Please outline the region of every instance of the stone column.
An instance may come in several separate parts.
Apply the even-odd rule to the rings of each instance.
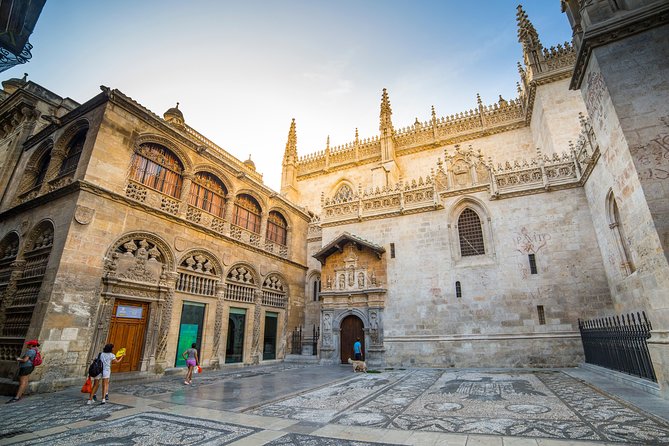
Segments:
[[[212,356],[210,362],[212,368],[219,369],[224,362],[224,358],[220,351],[220,345],[225,342],[223,330],[224,301],[226,288],[227,286],[225,282],[218,282],[216,285],[216,294],[217,300],[215,314],[214,336],[213,341]]]
[[[191,185],[193,180],[194,176],[193,174],[182,174],[182,186],[180,194],[180,201],[178,217],[185,218],[188,208],[188,204]]]
[[[262,303],[262,290],[255,290],[254,303],[254,308],[253,331],[252,336],[251,359],[253,365],[259,364],[262,358],[262,351],[260,347],[261,315]]]

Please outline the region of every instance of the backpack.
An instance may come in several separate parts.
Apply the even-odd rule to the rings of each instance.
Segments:
[[[34,358],[31,361],[34,367],[39,366],[42,364],[42,358],[40,352],[36,350],[35,353],[36,353]]]
[[[100,353],[97,358],[93,359],[92,363],[90,365],[88,371],[88,375],[92,377],[96,377],[102,373],[103,371],[103,365],[102,361],[100,357],[102,353]]]

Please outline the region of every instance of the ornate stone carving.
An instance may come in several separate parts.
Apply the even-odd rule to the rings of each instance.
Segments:
[[[81,205],[77,205],[75,209],[74,218],[76,222],[83,225],[87,225],[91,223],[93,218],[95,214],[95,209],[87,207]]]

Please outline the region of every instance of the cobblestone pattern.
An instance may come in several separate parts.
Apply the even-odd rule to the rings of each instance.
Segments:
[[[16,445],[51,445],[72,446],[97,444],[116,445],[145,445],[149,446],[158,445],[226,445],[260,430],[231,424],[186,417],[179,417],[167,414],[149,412],[141,414],[133,415],[115,420],[44,437],[23,442]]]
[[[63,394],[47,394],[28,397],[14,404],[0,405],[0,439],[12,437],[21,434],[39,431],[45,429],[69,424],[84,420],[101,420],[110,416],[113,412],[127,408],[127,406],[111,403],[103,405],[97,404],[90,406],[84,404],[85,400],[80,397]]]
[[[253,414],[355,426],[387,427],[406,430],[544,438],[604,441],[631,444],[669,444],[669,426],[594,390],[590,387],[560,372],[512,373],[493,373],[416,370],[353,378],[345,382],[251,410]]]
[[[385,443],[374,443],[339,439],[300,434],[289,434],[266,444],[266,446],[393,446]]]

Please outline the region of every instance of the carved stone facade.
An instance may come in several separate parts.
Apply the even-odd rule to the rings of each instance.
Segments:
[[[31,385],[48,390],[75,382],[96,353],[109,341],[128,350],[126,370],[153,375],[176,366],[184,345],[196,341],[204,367],[223,367],[228,361],[249,364],[283,359],[287,334],[304,322],[300,308],[304,298],[306,262],[305,239],[294,235],[307,233],[310,215],[263,185],[261,175],[179,120],[162,119],[118,91],[104,88],[101,94],[82,105],[63,99],[33,82],[24,82],[20,88],[6,90],[0,97],[0,118],[13,122],[7,128],[0,163],[0,180],[16,178],[3,183],[0,206],[0,388],[15,372],[15,357],[20,354],[25,340],[38,337],[47,360],[35,373]],[[244,324],[236,326],[234,359],[229,347],[229,324],[234,314],[243,314]],[[255,204],[251,214],[237,207],[237,198],[242,195]],[[277,322],[266,331],[267,314]],[[42,114],[49,117],[47,122],[37,119]]]

